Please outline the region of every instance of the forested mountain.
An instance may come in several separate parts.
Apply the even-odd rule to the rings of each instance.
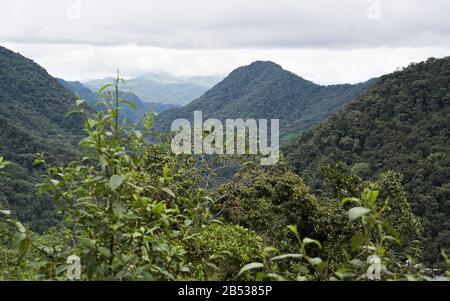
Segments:
[[[139,122],[146,112],[147,113],[153,111],[159,114],[166,110],[177,107],[176,105],[160,103],[152,103],[144,102],[137,96],[133,93],[129,92],[121,92],[121,98],[132,102],[136,107],[136,109],[130,107],[125,105],[122,108],[121,112],[123,116],[129,121],[133,123]],[[79,82],[72,82],[66,81],[62,79],[58,79],[58,82],[63,86],[71,91],[75,94],[79,95],[81,99],[86,100],[92,107],[101,108],[101,106],[98,106],[98,102],[102,100],[99,94],[92,91]]]
[[[191,77],[179,78],[166,75],[148,74],[150,75],[133,78],[126,81],[124,88],[124,90],[129,90],[138,96],[142,101],[152,103],[164,103],[174,105],[185,105],[202,95],[216,83],[220,80],[216,77]],[[93,80],[83,83],[88,88],[95,92],[103,86],[110,83],[114,78],[105,78],[103,79]]]
[[[260,119],[280,119],[280,126],[281,136],[296,135],[325,120],[347,103],[362,93],[371,85],[372,81],[355,85],[345,85],[323,86],[317,85],[283,69],[277,63],[258,61],[247,66],[241,67],[233,71],[230,75],[201,97],[185,107],[166,111],[157,118],[157,126],[162,130],[169,131],[172,121],[178,118],[193,119],[193,111],[203,111],[203,118],[232,119],[245,118]]]
[[[272,63],[260,62],[239,69],[188,108],[192,110],[199,109],[216,118],[280,118],[285,135],[300,132],[325,119],[357,95],[365,93],[328,122],[294,140],[286,149],[287,157],[297,173],[283,159],[276,166],[262,166],[256,158],[244,156],[238,159],[219,157],[224,166],[218,166],[208,158],[175,155],[167,142],[154,143],[149,139],[154,133],[152,116],[147,116],[141,127],[121,125],[119,116],[123,114],[124,106],[112,107],[96,114],[91,107],[79,102],[69,118],[65,113],[71,110],[75,96],[34,62],[0,47],[0,280],[67,280],[68,259],[77,253],[82,273],[75,278],[85,280],[373,280],[421,280],[448,279],[450,264],[444,252],[440,269],[431,270],[441,261],[435,251],[448,243],[449,157],[449,59],[431,60],[366,84],[323,87],[304,80]],[[219,186],[208,185],[210,179],[218,176],[220,169],[227,166],[227,161],[240,164],[238,172]],[[427,236],[424,241],[425,255],[433,265],[423,265],[419,242],[424,229]],[[120,79],[115,79],[113,99],[134,97],[119,90]],[[85,98],[94,97],[76,83],[63,83],[83,93]],[[370,274],[374,258],[384,267],[375,275]],[[408,196],[396,171],[404,172]],[[411,210],[408,197],[416,212],[423,217],[423,226]],[[340,160],[353,166],[350,172],[346,170]],[[320,175],[315,170],[325,163]],[[88,116],[84,123],[77,116]],[[43,195],[37,194],[36,183]],[[371,180],[364,182],[358,176]]]
[[[72,93],[64,88],[41,67],[25,57],[1,47],[0,49],[0,154],[14,163],[7,168],[8,173],[0,184],[0,202],[6,203],[22,220],[27,221],[37,229],[41,229],[50,220],[53,209],[52,203],[47,195],[39,196],[35,187],[39,177],[33,165],[36,153],[45,152],[52,162],[62,161],[76,153],[76,146],[79,140],[78,135],[82,133],[82,123],[80,117],[65,117],[66,113],[73,109],[72,105],[75,97]]]
[[[450,79],[450,57],[442,59],[430,59],[426,62],[415,64],[401,71],[381,77],[369,91],[332,118],[326,123],[305,134],[284,148],[288,160],[299,174],[316,189],[324,189],[319,173],[320,167],[342,161],[355,173],[365,180],[380,172],[392,169],[403,174],[405,187],[408,193],[408,198],[414,212],[421,217],[425,232],[424,244],[425,248],[425,258],[430,262],[439,261],[440,248],[449,248],[450,236]]]

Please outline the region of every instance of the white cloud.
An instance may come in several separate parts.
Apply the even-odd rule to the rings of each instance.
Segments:
[[[431,47],[409,48],[381,48],[369,49],[365,48],[348,50],[288,48],[252,49],[168,49],[134,45],[112,46],[75,45],[53,44],[18,44],[10,43],[5,46],[26,56],[34,59],[48,70],[52,75],[70,80],[84,80],[114,75],[115,70],[120,69],[124,77],[132,77],[151,72],[166,72],[181,76],[204,75],[226,75],[237,67],[248,64],[256,60],[271,60],[281,65],[286,69],[315,82],[323,84],[350,83],[359,82],[391,72],[412,62],[418,62],[431,57],[443,57],[450,53],[450,48]]]
[[[105,44],[112,45],[134,44],[169,48],[231,48],[254,47],[334,47],[347,48],[351,47],[416,46],[450,46],[450,2],[446,0],[339,0],[213,0],[67,0],[7,0],[0,23],[0,39],[12,42],[24,41],[33,42]],[[370,19],[371,7],[380,3],[380,19]]]
[[[118,67],[128,76],[157,71],[186,75],[226,74],[236,67],[259,59],[275,61],[287,69],[320,83],[357,82],[392,71],[397,67],[432,56],[442,57],[450,54],[450,1],[445,0],[264,0],[25,0],[2,0],[0,6],[0,44],[21,52],[47,68],[51,74],[69,79],[84,79],[110,75]]]

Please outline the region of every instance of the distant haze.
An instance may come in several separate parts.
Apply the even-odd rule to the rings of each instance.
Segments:
[[[154,73],[143,76],[127,79],[124,86],[122,88],[135,94],[144,102],[156,103],[164,103],[174,105],[185,105],[203,95],[208,90],[220,81],[223,78],[214,76],[192,77],[177,77],[166,74],[158,74]],[[107,78],[88,81],[83,83],[83,84],[94,92],[98,90],[103,86],[112,82],[113,78],[108,76]]]

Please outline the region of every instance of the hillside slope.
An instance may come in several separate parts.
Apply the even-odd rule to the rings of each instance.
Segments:
[[[203,118],[215,118],[224,120],[228,118],[235,119],[241,118],[266,119],[280,119],[281,135],[286,137],[290,134],[297,134],[325,120],[347,103],[363,92],[370,86],[371,82],[355,85],[346,85],[324,86],[317,85],[283,69],[277,63],[257,61],[247,66],[241,67],[235,70],[226,78],[198,99],[186,106],[178,109],[169,110],[160,115],[157,121],[157,125],[160,130],[169,131],[172,121],[178,118],[192,119],[194,110],[203,111]]]
[[[24,221],[30,222],[35,228],[41,229],[49,222],[53,204],[47,196],[39,196],[36,191],[35,184],[39,181],[33,163],[36,153],[44,151],[51,162],[63,161],[75,154],[78,136],[82,131],[82,122],[78,116],[66,117],[66,113],[73,109],[74,94],[64,88],[41,67],[25,57],[1,47],[0,48],[0,154],[10,161],[15,163],[7,169],[8,173],[0,183],[0,202],[12,210]]]
[[[319,166],[341,161],[353,167],[363,178],[367,175],[375,175],[379,172],[392,169],[404,174],[404,183],[412,208],[416,214],[422,217],[425,232],[426,259],[430,262],[440,262],[440,248],[449,248],[450,240],[450,65],[450,58],[431,59],[426,62],[412,65],[402,71],[381,77],[373,87],[366,94],[350,104],[341,112],[337,114],[326,123],[305,134],[284,148],[288,161],[316,190],[323,187],[318,174]]]

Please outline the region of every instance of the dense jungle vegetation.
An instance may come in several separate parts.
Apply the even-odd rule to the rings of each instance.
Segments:
[[[124,107],[131,111],[135,107],[120,90],[122,81],[118,78],[100,90],[102,109],[94,110],[85,102],[63,88],[40,67],[18,55],[0,48],[0,119],[3,123],[0,148],[0,280],[67,280],[73,266],[69,259],[74,255],[81,259],[81,280],[422,280],[448,280],[450,263],[448,257],[448,174],[449,59],[429,60],[377,80],[367,93],[350,104],[324,124],[293,140],[285,148],[286,155],[277,166],[261,167],[257,157],[219,158],[215,164],[201,156],[177,156],[173,154],[165,136],[156,130],[157,118],[150,112],[134,124],[123,120]],[[216,186],[208,185],[222,167],[240,160],[237,172]]]
[[[69,114],[84,116],[85,136],[80,143],[84,153],[68,164],[54,165],[47,161],[45,154],[40,154],[33,164],[45,166],[45,176],[39,187],[40,191],[53,195],[63,221],[58,228],[50,229],[40,236],[12,217],[10,209],[1,209],[0,278],[11,280],[67,279],[68,258],[73,255],[80,256],[82,265],[81,280],[208,280],[268,279],[277,280],[367,280],[373,259],[379,260],[379,280],[414,280],[443,279],[448,276],[446,270],[434,271],[421,264],[422,257],[420,237],[424,228],[411,210],[399,174],[393,171],[384,172],[376,179],[362,186],[356,181],[340,181],[348,176],[330,169],[326,181],[331,189],[358,191],[358,197],[336,198],[315,195],[307,185],[283,163],[266,169],[251,161],[245,162],[235,179],[212,191],[207,190],[201,184],[207,170],[197,168],[199,158],[173,155],[168,144],[151,144],[148,138],[155,135],[153,114],[146,115],[143,121],[144,128],[132,127],[120,122],[120,106],[128,103],[115,94],[104,92],[113,99],[104,103],[106,109],[95,114],[84,108],[82,99],[75,103],[80,107]],[[8,163],[1,157],[0,168],[6,167]],[[442,260],[449,262],[442,251]]]
[[[414,213],[421,218],[424,229],[422,240],[425,250],[424,255],[426,262],[433,265],[439,262],[439,254],[442,248],[449,250],[450,246],[450,87],[450,58],[443,59],[431,59],[426,62],[415,64],[401,71],[381,77],[368,92],[323,124],[287,145],[284,150],[295,171],[303,177],[310,186],[317,190],[328,192],[337,197],[356,196],[358,192],[349,187],[341,190],[337,187],[328,190],[322,183],[323,174],[344,173],[350,183],[361,183],[365,180],[373,180],[377,174],[393,169],[402,173],[407,198]],[[335,185],[344,184],[346,180],[342,177]]]

